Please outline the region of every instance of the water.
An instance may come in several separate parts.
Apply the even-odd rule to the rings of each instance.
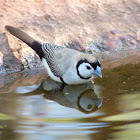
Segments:
[[[140,76],[140,64],[131,64],[122,66],[112,70],[108,69],[103,71],[103,79],[97,78],[94,84],[91,83],[83,85],[74,86],[62,85],[53,81],[47,77],[45,72],[40,70],[28,71],[20,73],[11,74],[6,76],[0,76],[0,139],[9,140],[81,140],[111,140],[109,139],[118,140],[139,140],[140,138]]]

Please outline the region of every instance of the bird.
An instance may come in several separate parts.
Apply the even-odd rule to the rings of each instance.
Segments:
[[[87,83],[96,77],[96,75],[102,78],[101,65],[100,63],[94,55],[83,52],[62,46],[55,45],[48,42],[46,42],[42,44],[37,41],[30,36],[28,34],[16,27],[10,26],[11,25],[6,25],[5,28],[9,33],[21,40],[34,50],[38,55],[47,71],[49,77],[50,77],[55,81],[69,85],[74,85]]]

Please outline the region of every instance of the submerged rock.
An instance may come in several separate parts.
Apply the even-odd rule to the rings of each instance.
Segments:
[[[46,70],[42,69],[39,69],[39,68],[35,70],[25,70],[24,72],[10,73],[12,74],[2,75],[0,77],[0,94],[3,93],[8,93],[13,91],[16,87],[23,86],[29,86],[36,85],[40,84],[43,80],[47,78]]]

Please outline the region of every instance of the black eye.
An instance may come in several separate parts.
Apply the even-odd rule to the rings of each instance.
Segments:
[[[90,104],[86,107],[89,109],[93,108],[92,107],[92,105]]]
[[[91,68],[92,67],[86,66],[86,67],[89,71]]]

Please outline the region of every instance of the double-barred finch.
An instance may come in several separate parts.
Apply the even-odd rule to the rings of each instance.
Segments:
[[[94,78],[95,75],[102,77],[101,68],[101,66],[99,62],[92,54],[88,54],[72,49],[60,46],[54,45],[49,43],[45,43],[42,45],[24,32],[20,30],[17,28],[10,26],[6,26],[7,31],[11,32],[10,33],[18,38],[24,42],[28,45],[34,50],[36,51],[44,65],[47,70],[48,74],[53,80],[67,84],[80,84],[85,83],[89,81]]]

